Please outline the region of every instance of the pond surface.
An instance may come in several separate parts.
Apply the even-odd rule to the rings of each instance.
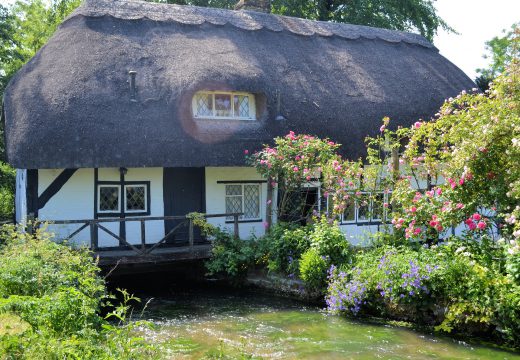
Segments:
[[[222,353],[231,358],[301,359],[520,359],[520,355],[481,346],[471,345],[447,338],[438,338],[395,326],[366,324],[325,314],[320,308],[303,304],[299,302],[247,290],[227,290],[203,287],[190,290],[172,290],[170,294],[153,298],[143,316],[158,325],[153,331],[146,332],[148,336],[171,344],[173,359],[185,359],[216,358]]]

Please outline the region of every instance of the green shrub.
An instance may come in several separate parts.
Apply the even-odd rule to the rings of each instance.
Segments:
[[[337,222],[331,222],[323,215],[317,222],[313,224],[310,234],[311,247],[315,248],[319,254],[328,258],[331,264],[340,265],[350,261],[351,253],[350,245],[339,227]]]
[[[12,167],[5,163],[0,162],[0,220],[12,220],[14,216],[15,189],[15,185],[16,171]]]
[[[261,258],[271,272],[277,272],[289,275],[294,275],[298,274],[298,261],[301,256],[310,246],[309,232],[312,230],[309,226],[303,227],[294,224],[282,223],[278,223],[272,227],[268,233],[259,240]]]
[[[127,302],[130,298],[126,296],[122,304],[116,305],[109,315],[117,317],[119,323],[109,323],[100,314],[101,307],[113,298],[107,295],[103,279],[98,276],[99,270],[94,259],[87,250],[74,250],[66,246],[54,243],[50,235],[41,227],[34,236],[12,226],[4,226],[0,232],[0,319],[9,321],[9,329],[17,329],[7,331],[0,326],[0,358],[4,359],[126,359],[130,358],[143,359],[158,357],[164,350],[159,343],[153,346],[137,335],[137,327],[147,323],[131,321],[125,317],[129,308]]]
[[[211,257],[205,264],[208,271],[209,275],[224,274],[234,281],[241,281],[246,276],[249,269],[255,264],[256,254],[256,240],[243,240],[236,238],[227,232],[219,229],[212,229],[213,245],[211,253]]]
[[[319,254],[318,250],[314,248],[310,248],[302,255],[299,264],[299,268],[300,276],[309,290],[315,290],[320,291],[325,288],[327,279],[327,272],[329,265],[325,257]]]
[[[415,250],[408,247],[395,247],[387,246],[368,249],[357,255],[352,269],[345,271],[332,268],[326,299],[329,310],[333,312],[354,315],[365,313],[432,325],[439,331],[493,336],[514,346],[520,346],[520,288],[511,277],[502,272],[500,261],[495,261],[493,265],[483,251],[492,254],[500,250],[490,244],[480,243],[481,249],[473,251],[476,245],[464,246],[468,242],[459,240],[442,245],[422,248]]]

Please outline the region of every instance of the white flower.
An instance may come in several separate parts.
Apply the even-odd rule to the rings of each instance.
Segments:
[[[462,247],[457,248],[455,252],[457,254],[461,253],[462,252],[466,249],[463,245]]]
[[[505,243],[505,239],[501,238],[496,242],[500,245],[504,245]]]
[[[516,238],[520,237],[520,230],[515,230],[517,231],[513,232],[513,236]]]
[[[471,255],[471,253],[469,252],[464,252],[462,255],[466,257],[470,257]]]

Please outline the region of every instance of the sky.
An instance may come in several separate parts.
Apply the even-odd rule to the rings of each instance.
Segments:
[[[485,52],[485,42],[500,34],[503,29],[509,29],[513,23],[520,22],[520,0],[434,0],[439,16],[445,21],[460,34],[450,34],[442,30],[434,39],[434,45],[439,49],[440,53],[464,71],[473,80],[477,75],[475,69],[485,67],[490,62],[482,57]]]

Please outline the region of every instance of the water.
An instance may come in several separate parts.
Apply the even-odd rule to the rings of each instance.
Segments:
[[[471,345],[447,338],[434,337],[396,326],[367,324],[325,314],[318,306],[309,306],[296,301],[264,294],[258,291],[221,289],[204,287],[189,290],[175,289],[152,300],[143,316],[153,321],[157,327],[146,332],[148,338],[167,342],[172,349],[171,358],[180,359],[216,358],[223,353],[230,358],[307,359],[520,359],[520,355],[482,346]]]

